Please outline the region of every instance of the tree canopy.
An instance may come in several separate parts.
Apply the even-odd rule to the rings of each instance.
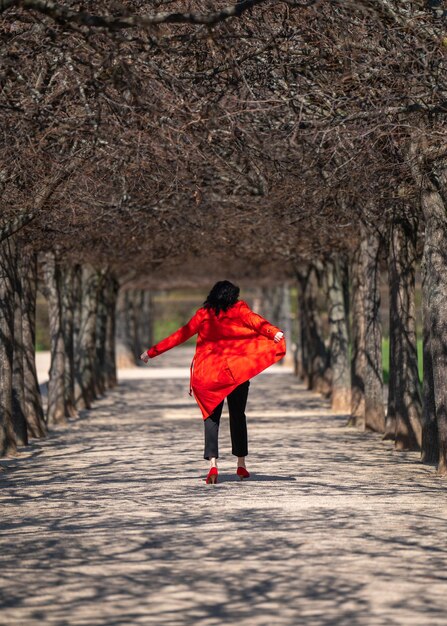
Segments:
[[[445,12],[435,2],[382,0],[290,2],[246,1],[228,8],[225,2],[150,2],[139,1],[66,3],[2,0],[1,40],[2,184],[2,231],[20,230],[40,250],[59,248],[62,254],[111,266],[124,275],[186,275],[235,265],[250,273],[260,265],[287,273],[299,262],[337,249],[348,249],[355,243],[361,220],[380,228],[399,216],[419,216],[418,191],[420,180],[414,171],[431,174],[435,162],[445,156],[445,115],[447,108],[445,61],[447,49]]]

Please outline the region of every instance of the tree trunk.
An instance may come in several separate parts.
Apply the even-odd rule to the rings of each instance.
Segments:
[[[14,303],[14,330],[13,353],[12,403],[12,413],[13,425],[16,437],[17,444],[23,446],[28,444],[28,431],[26,419],[25,397],[24,374],[24,360],[25,356],[24,351],[22,325],[22,303],[23,299],[21,278],[22,272],[22,260],[16,249],[14,251],[14,290],[15,294]]]
[[[145,289],[142,293],[142,313],[140,317],[139,339],[140,347],[141,348],[145,346],[151,347],[154,343],[154,315],[153,296],[151,290]]]
[[[399,344],[397,336],[400,331],[398,321],[398,317],[396,311],[398,292],[398,278],[396,281],[395,270],[393,273],[392,264],[393,244],[391,241],[390,246],[390,255],[388,272],[389,292],[390,301],[389,312],[389,358],[388,369],[389,373],[388,390],[387,411],[385,421],[385,430],[383,440],[395,440],[396,434],[396,401],[395,396],[398,386],[398,373],[396,360],[397,354],[396,348]]]
[[[24,371],[25,405],[25,412],[29,436],[38,438],[43,437],[47,434],[47,428],[44,419],[41,394],[37,376],[35,357],[36,298],[37,286],[37,258],[35,253],[24,251],[23,255],[22,274],[22,333],[24,353],[23,367]]]
[[[261,311],[261,315],[284,332],[286,336],[290,337],[291,331],[290,298],[290,288],[286,282],[281,284],[262,288]]]
[[[74,353],[73,358],[74,380],[74,402],[76,410],[86,408],[81,386],[82,378],[80,348],[81,319],[82,317],[82,266],[78,264],[73,267],[73,279],[72,283],[73,291],[73,347]]]
[[[108,271],[102,271],[99,276],[97,312],[96,318],[95,357],[94,377],[95,391],[97,396],[104,394],[106,389],[106,345],[107,323],[108,312],[107,303]]]
[[[96,323],[98,296],[98,284],[99,274],[95,269],[89,266],[82,267],[81,292],[81,298],[80,325],[77,340],[77,346],[78,356],[76,360],[77,366],[76,370],[77,390],[75,400],[77,408],[91,408],[92,401],[95,400],[94,371],[96,352]]]
[[[439,458],[439,451],[438,430],[435,405],[432,354],[430,343],[431,339],[431,320],[428,302],[430,290],[429,282],[431,278],[423,264],[423,271],[422,295],[423,311],[423,406],[422,435],[421,458],[422,462],[429,464],[438,464]]]
[[[46,253],[43,259],[43,269],[45,284],[45,294],[48,301],[49,313],[49,320],[51,347],[51,361],[48,386],[48,399],[47,420],[48,424],[65,423],[65,395],[64,391],[65,363],[65,355],[64,340],[62,324],[62,313],[60,287],[60,268],[54,253]]]
[[[365,290],[364,295],[366,328],[365,333],[365,376],[364,380],[365,388],[365,428],[371,430],[383,433],[385,429],[385,415],[383,395],[382,341],[382,330],[380,316],[379,266],[380,240],[378,234],[364,229],[362,240],[362,261],[365,279]]]
[[[286,338],[291,346],[291,323],[290,300],[290,289],[288,283],[283,283],[278,285],[263,287],[261,291],[261,307],[260,314],[274,325],[281,329],[284,333]],[[285,358],[285,362],[289,362],[289,352]]]
[[[419,380],[415,315],[415,284],[416,238],[417,234],[416,225],[406,221],[393,223],[390,241],[389,266],[390,306],[390,381],[389,388],[392,398],[392,410],[394,414],[395,438],[396,450],[420,450],[422,439],[422,405]],[[387,420],[388,430],[392,422]]]
[[[437,426],[438,430],[439,452],[438,472],[443,475],[447,474],[447,207],[444,200],[447,196],[447,163],[438,164],[439,171],[430,173],[429,179],[422,192],[422,204],[426,225],[424,247],[424,298],[426,302],[430,334],[429,349],[431,353],[432,377]],[[425,419],[424,430],[431,426]],[[430,393],[426,403],[426,407],[430,399]]]
[[[64,392],[65,412],[66,416],[75,417],[77,413],[75,404],[74,381],[74,295],[73,291],[74,271],[73,267],[61,267],[60,276],[61,310],[61,316],[64,347]]]
[[[299,353],[300,361],[297,367],[298,372],[301,379],[307,387],[309,387],[310,379],[310,349],[308,344],[309,338],[309,334],[307,330],[305,306],[305,300],[304,295],[305,283],[303,275],[299,276],[297,274],[298,282],[298,310],[297,314],[299,319],[299,334],[300,351]]]
[[[281,316],[282,294],[281,285],[264,285],[261,289],[261,296],[259,313],[274,325],[278,325]]]
[[[290,351],[290,347],[292,346],[292,325],[291,304],[290,289],[289,284],[283,283],[281,286],[281,303],[280,316],[278,320],[278,326],[284,333],[289,348],[285,357],[284,362],[289,365],[293,363],[293,356]]]
[[[347,426],[355,426],[361,429],[365,429],[365,387],[366,353],[365,288],[365,278],[363,270],[362,255],[362,248],[363,242],[361,242],[352,259],[352,267],[351,271],[352,279],[352,340],[351,363],[351,416],[348,422]]]
[[[318,282],[317,269],[315,265],[309,265],[306,270],[297,272],[298,279],[300,286],[300,303],[302,318],[303,367],[306,373],[305,378],[308,388],[326,395],[330,394],[330,387],[328,357],[322,334],[322,324],[317,304]]]
[[[302,323],[302,312],[300,306],[300,298],[298,293],[298,302],[297,313],[295,319],[295,323],[296,345],[293,356],[294,360],[294,375],[303,380],[305,375],[303,367],[304,356],[303,351]]]
[[[332,375],[332,387],[331,402],[332,410],[336,412],[349,413],[351,406],[351,376],[349,362],[348,322],[343,289],[343,259],[338,257],[327,261],[328,298],[329,307],[330,353],[330,360]]]
[[[137,329],[135,315],[135,309],[134,292],[131,290],[124,290],[119,290],[116,312],[116,355],[118,368],[134,367],[137,363],[136,358],[138,350]]]
[[[116,331],[115,314],[116,304],[119,287],[119,283],[113,275],[108,275],[107,287],[105,293],[106,300],[107,318],[105,342],[105,382],[108,389],[115,387],[117,383],[116,356],[115,351],[115,335]]]
[[[0,243],[0,455],[15,455],[17,446],[12,419],[12,382],[13,360],[14,310],[13,267],[11,257],[10,241],[7,239]]]

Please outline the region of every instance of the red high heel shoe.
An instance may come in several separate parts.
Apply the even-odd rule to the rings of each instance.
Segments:
[[[207,476],[206,480],[206,484],[216,484],[217,482],[218,475],[218,471],[217,467],[211,467]]]
[[[237,470],[237,475],[239,476],[240,480],[242,480],[250,477],[250,473],[243,467],[238,467]]]

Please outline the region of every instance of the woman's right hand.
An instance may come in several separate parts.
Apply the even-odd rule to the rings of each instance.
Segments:
[[[278,331],[275,335],[274,337],[274,341],[277,343],[284,337],[284,333],[282,331]]]
[[[145,352],[144,352],[140,355],[140,359],[146,363],[148,362],[149,358],[149,357],[146,350]]]

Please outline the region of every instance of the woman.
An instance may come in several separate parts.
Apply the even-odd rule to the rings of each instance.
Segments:
[[[248,453],[245,409],[250,379],[283,357],[286,350],[283,332],[252,311],[244,301],[239,301],[239,288],[227,280],[215,283],[204,303],[187,324],[142,354],[140,358],[145,362],[198,334],[195,356],[191,365],[191,390],[203,414],[205,430],[205,447],[204,458],[210,461],[210,469],[206,480],[207,484],[217,482],[218,433],[224,398],[228,401],[233,455],[237,456],[237,475],[242,479],[250,477],[244,460]]]

